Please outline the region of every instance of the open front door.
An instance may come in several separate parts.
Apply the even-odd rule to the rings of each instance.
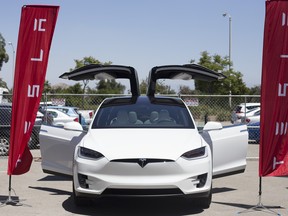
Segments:
[[[76,145],[79,143],[86,134],[86,132],[73,130],[66,130],[65,128],[56,126],[46,125],[42,124],[39,135],[41,156],[42,158],[42,164],[41,162],[42,169],[45,173],[56,174],[72,176],[72,169],[74,153]],[[80,124],[76,122],[72,122],[72,124],[79,124],[79,127],[82,128]],[[65,124],[71,124],[70,122]]]
[[[134,68],[129,66],[115,65],[90,64],[74,70],[70,72],[67,72],[61,75],[59,78],[67,79],[76,81],[83,80],[93,80],[114,79],[129,79],[130,81],[130,89],[133,96],[139,96],[140,94],[138,77],[137,72]]]
[[[221,123],[217,122],[208,122],[204,127],[202,134],[201,134],[205,141],[210,145],[213,157],[213,178],[222,177],[244,172],[246,167],[246,160],[248,145],[248,133],[246,125],[237,125],[222,127]]]
[[[156,87],[156,81],[159,79],[172,79],[189,80],[193,79],[195,80],[214,81],[219,80],[225,78],[225,77],[222,73],[218,73],[202,66],[194,64],[186,64],[184,65],[169,65],[153,67],[150,72],[149,77],[149,81],[147,95],[149,96],[153,96],[155,95]]]

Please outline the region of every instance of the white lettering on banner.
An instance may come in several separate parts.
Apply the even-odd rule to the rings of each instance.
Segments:
[[[21,163],[22,162],[20,153],[19,155],[15,165],[15,169],[17,167],[18,163]]]
[[[288,58],[288,55],[280,55],[281,58]]]
[[[285,135],[287,132],[288,122],[276,122],[276,126],[275,135]]]
[[[286,90],[288,86],[288,83],[284,83],[283,85],[283,89],[282,86],[279,82],[278,89],[278,96],[281,97],[281,96],[284,97],[286,96],[286,92],[288,92]]]
[[[276,166],[282,164],[284,164],[284,161],[277,161],[275,156],[273,159],[273,170],[275,170]]]
[[[38,58],[31,58],[31,61],[42,61],[43,57],[43,49],[40,49],[40,57]]]
[[[34,85],[33,84],[32,89],[30,85],[28,85],[28,97],[38,97],[39,95],[40,89],[40,85]]]
[[[32,122],[29,122],[25,121],[24,129],[24,133],[25,135],[28,131],[30,127],[31,123]]]
[[[40,31],[44,31],[46,30],[42,27],[42,23],[47,21],[45,20],[47,19],[39,19],[39,23],[37,19],[35,19],[34,22],[34,31],[37,31],[35,30]]]

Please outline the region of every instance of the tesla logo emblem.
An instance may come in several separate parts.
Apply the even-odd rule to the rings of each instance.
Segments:
[[[148,162],[146,158],[141,158],[138,160],[138,164],[143,168],[147,165]]]

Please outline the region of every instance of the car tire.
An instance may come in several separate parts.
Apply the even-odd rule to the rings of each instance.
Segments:
[[[9,149],[10,141],[9,137],[3,136],[1,136],[0,139],[0,156],[7,156],[9,153]]]
[[[73,184],[73,192],[72,197],[75,205],[80,207],[81,206],[87,206],[91,205],[91,200],[90,200],[87,198],[77,196],[75,190],[74,185],[74,181]]]

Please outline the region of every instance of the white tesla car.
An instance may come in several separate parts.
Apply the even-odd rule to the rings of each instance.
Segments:
[[[183,101],[179,98],[155,96],[156,80],[161,79],[199,79],[211,81],[221,79],[223,75],[194,64],[181,66],[175,65],[156,67],[151,70],[149,78],[149,85],[146,97],[139,94],[137,72],[131,67],[113,65],[105,66],[91,64],[65,74],[59,77],[75,80],[91,79],[126,78],[130,80],[131,96],[111,98],[106,99],[101,103],[87,132],[83,131],[81,125],[75,122],[65,124],[64,128],[54,127],[43,125],[40,134],[40,145],[42,157],[42,169],[47,173],[73,175],[73,196],[76,205],[86,204],[87,199],[108,196],[185,196],[191,198],[203,208],[208,208],[211,202],[212,178],[244,172],[246,165],[246,156],[248,144],[248,135],[246,125],[240,125],[224,128],[218,122],[208,122],[201,133],[197,130],[193,117]]]

